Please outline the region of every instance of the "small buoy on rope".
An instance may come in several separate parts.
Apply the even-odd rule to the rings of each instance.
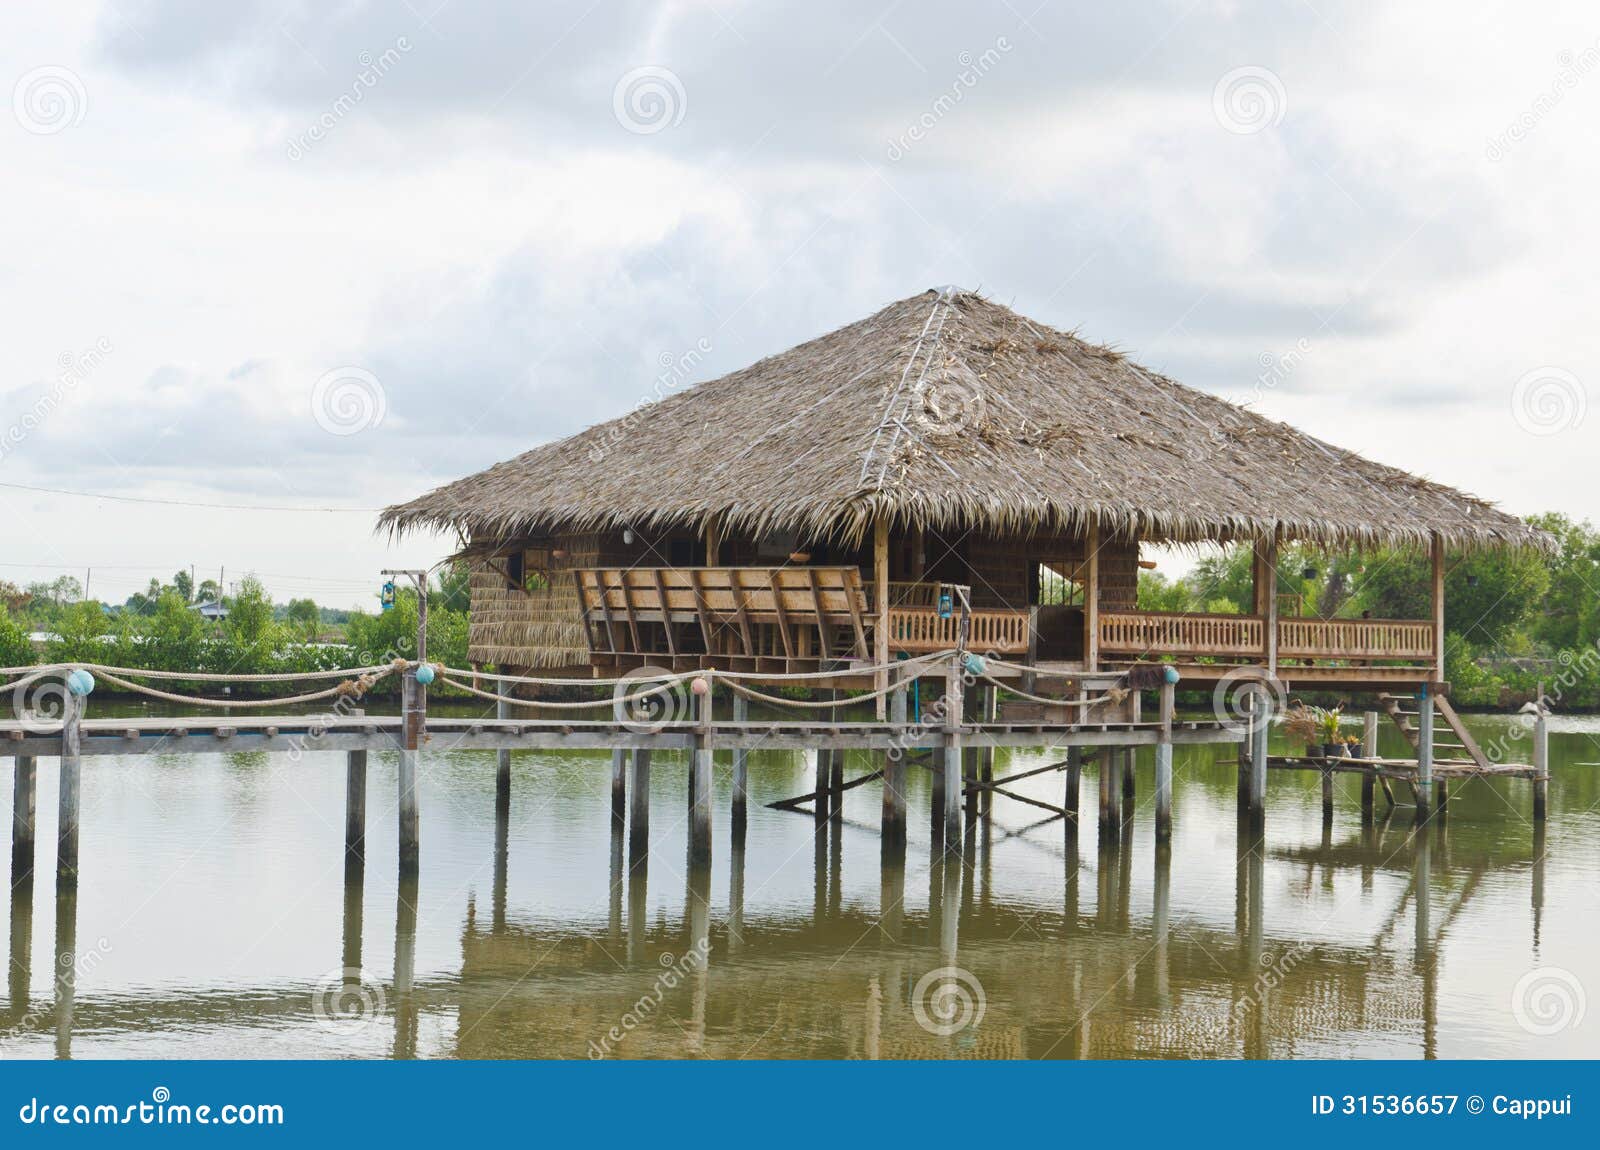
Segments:
[[[433,667],[429,664],[424,663],[418,666],[415,673],[415,678],[418,683],[425,686],[432,683],[435,678],[435,672]]]
[[[79,697],[85,697],[92,693],[95,687],[95,680],[92,674],[86,670],[79,668],[69,672],[65,680],[67,688],[72,695]]]
[[[1177,668],[1169,665],[1163,668],[1163,679],[1168,684],[1177,684],[1180,680],[1181,676]]]
[[[691,683],[691,689],[694,694],[698,696],[704,696],[709,692],[710,688],[708,681],[704,677],[696,676]]]
[[[964,666],[967,672],[975,676],[980,676],[984,674],[986,669],[986,663],[982,657],[974,653],[967,653],[964,658]]]

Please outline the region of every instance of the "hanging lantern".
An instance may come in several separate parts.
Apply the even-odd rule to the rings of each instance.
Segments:
[[[953,603],[951,594],[948,588],[941,587],[938,599],[938,617],[942,619],[951,618],[953,613]]]
[[[394,607],[396,600],[396,587],[392,578],[383,584],[380,595],[380,606],[383,611],[388,611]]]

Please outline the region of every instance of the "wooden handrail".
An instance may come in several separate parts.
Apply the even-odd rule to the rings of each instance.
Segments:
[[[1107,612],[1100,615],[1099,642],[1101,651],[1122,655],[1259,656],[1264,647],[1265,621],[1259,616],[1197,613]],[[1430,659],[1433,648],[1433,623],[1421,620],[1289,618],[1277,621],[1278,655],[1285,658]]]

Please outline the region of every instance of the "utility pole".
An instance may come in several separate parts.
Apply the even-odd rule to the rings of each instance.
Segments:
[[[418,625],[416,657],[413,666],[405,671],[402,683],[402,720],[398,785],[399,795],[399,860],[402,873],[414,873],[418,867],[420,846],[420,826],[417,784],[418,753],[425,726],[426,706],[426,682],[432,679],[431,669],[419,682],[418,672],[426,658],[426,632],[429,571],[424,570],[385,570],[381,573],[388,578],[405,577],[411,580],[418,594]]]

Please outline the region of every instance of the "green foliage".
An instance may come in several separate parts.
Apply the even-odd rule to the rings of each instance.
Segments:
[[[12,617],[5,604],[0,601],[0,666],[11,667],[30,665],[34,660],[34,651],[25,631]]]
[[[288,623],[305,641],[314,641],[321,624],[321,613],[315,602],[308,598],[292,599],[287,605],[285,616]]]
[[[1185,579],[1169,580],[1157,571],[1140,570],[1138,579],[1137,606],[1141,611],[1187,612],[1195,609],[1191,589]]]
[[[238,585],[238,592],[226,602],[229,612],[224,628],[229,638],[239,647],[250,650],[272,643],[276,637],[272,619],[273,611],[271,599],[262,583],[253,575],[247,575]]]

